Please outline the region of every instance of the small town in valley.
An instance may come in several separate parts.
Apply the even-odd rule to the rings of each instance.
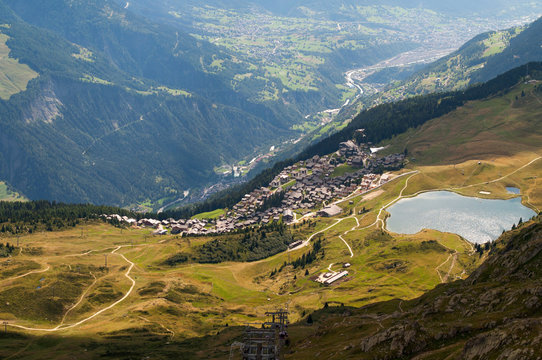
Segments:
[[[404,164],[405,158],[404,154],[393,154],[383,157],[377,157],[375,148],[371,148],[365,143],[358,144],[352,140],[340,143],[337,152],[322,156],[316,155],[309,159],[294,164],[285,168],[265,187],[258,188],[247,194],[234,206],[216,219],[172,219],[160,220],[145,218],[138,220],[115,214],[102,216],[106,219],[125,223],[133,226],[154,228],[153,235],[173,234],[181,236],[226,234],[249,227],[258,226],[280,221],[286,224],[293,224],[316,216],[331,217],[339,215],[343,210],[335,203],[373,190],[392,180],[393,175],[385,171],[400,169]],[[363,128],[357,131],[363,134]]]

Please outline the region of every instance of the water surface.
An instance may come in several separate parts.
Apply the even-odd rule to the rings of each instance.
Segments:
[[[387,228],[394,233],[414,234],[424,229],[432,229],[444,232],[455,233],[474,243],[483,243],[497,239],[503,230],[508,230],[521,219],[526,220],[536,215],[534,211],[522,205],[520,197],[507,200],[496,200],[462,196],[452,192],[444,191],[435,191],[421,194],[413,198],[402,199],[386,210],[392,215],[387,221]]]
[[[515,187],[506,187],[506,189],[509,193],[514,194],[515,194],[519,195],[520,193],[520,189]]]

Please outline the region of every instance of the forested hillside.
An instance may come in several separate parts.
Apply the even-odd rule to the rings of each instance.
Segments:
[[[190,35],[181,29],[131,11],[127,4],[112,0],[80,1],[55,0],[50,2],[1,0],[0,5],[0,32],[6,41],[3,51],[7,52],[13,64],[19,63],[24,88],[12,90],[0,103],[1,140],[0,163],[0,178],[29,198],[122,205],[157,204],[182,198],[185,190],[203,187],[220,180],[215,168],[225,164],[230,165],[266,152],[272,146],[299,137],[300,129],[294,127],[304,121],[305,112],[340,103],[344,88],[337,88],[331,78],[342,81],[333,67],[321,70],[328,73],[315,87],[282,84],[278,73],[262,73],[247,82],[241,80],[250,76],[253,63],[239,57],[226,47],[214,45],[204,39]],[[366,62],[374,62],[409,48],[409,44],[392,43],[378,49],[372,44],[357,54]]]
[[[489,97],[508,92],[514,86],[526,79],[542,79],[542,62],[528,64],[509,71],[486,83],[473,86],[463,91],[431,94],[412,98],[393,103],[383,104],[362,112],[354,118],[350,124],[340,131],[307,148],[293,159],[287,159],[262,172],[248,183],[234,187],[215,195],[204,202],[160,214],[161,218],[180,216],[185,217],[195,214],[220,208],[233,206],[237,202],[246,194],[257,188],[267,184],[284,168],[300,160],[304,160],[316,155],[320,156],[332,153],[337,150],[341,142],[356,138],[356,130],[364,128],[366,137],[361,140],[376,143],[391,139],[395,136],[422,125],[428,121],[451,112],[469,101],[484,99]],[[394,146],[395,151],[405,151]]]
[[[113,18],[101,12],[106,1],[70,3],[58,1],[54,4],[9,2],[1,3],[0,23],[6,24],[0,30],[7,38],[10,55],[38,73],[39,77],[28,83],[28,90],[0,102],[1,141],[0,178],[31,198],[126,205],[130,203],[176,195],[184,189],[211,181],[215,177],[213,166],[247,156],[259,148],[271,146],[278,139],[290,135],[288,110],[252,103],[226,86],[221,79],[198,68],[211,54],[220,53],[213,46],[177,32],[166,35],[164,30],[112,7]],[[16,15],[7,5],[21,12]],[[19,16],[33,23],[23,22]]]
[[[299,3],[230,2],[210,1],[202,5],[197,3],[102,0],[87,1],[77,0],[29,1],[0,0],[0,51],[2,55],[0,62],[0,179],[28,198],[141,206],[155,209],[184,197],[184,191],[204,188],[221,180],[221,168],[232,169],[282,146],[293,153],[299,149],[287,148],[304,134],[312,134],[298,144],[310,143],[347,124],[327,124],[324,109],[333,110],[357,97],[358,89],[345,84],[344,72],[354,66],[367,66],[412,49],[426,41],[437,44],[440,40],[430,29],[444,27],[453,40],[487,26],[484,21],[473,20],[472,28],[456,13],[431,3],[426,7],[390,1],[383,6],[367,2],[360,5],[316,2],[307,7]],[[512,11],[508,6],[498,3],[501,11]]]

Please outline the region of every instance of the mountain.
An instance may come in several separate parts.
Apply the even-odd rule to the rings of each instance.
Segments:
[[[313,83],[309,75],[295,74],[295,81],[306,79],[312,83],[283,85],[277,68],[262,67],[262,72],[255,72],[253,63],[243,59],[226,47],[215,45],[182,29],[132,11],[126,4],[111,0],[79,1],[55,0],[50,2],[2,0],[0,4],[0,29],[7,54],[4,76],[18,81],[3,81],[2,88],[7,90],[0,104],[3,147],[0,159],[0,178],[31,199],[42,199],[127,205],[144,203],[154,205],[182,197],[185,190],[203,187],[223,179],[215,172],[217,167],[248,160],[285,141],[300,136],[300,130],[294,127],[304,122],[305,113],[336,105],[345,90],[337,88],[333,80],[335,68],[322,68],[328,75]],[[355,52],[365,63],[370,63],[408,49],[411,45],[397,42],[382,47],[373,45]],[[350,53],[344,52],[339,58],[348,58]],[[308,62],[321,60],[308,57]]]
[[[395,300],[384,303],[377,303],[360,309],[335,307],[324,309],[312,315],[314,326],[294,325],[298,337],[289,348],[289,359],[306,359],[325,353],[328,359],[517,359],[536,359],[542,357],[542,282],[542,225],[540,216],[535,219],[500,237],[491,247],[487,260],[467,279],[439,286],[419,298],[408,301]]]
[[[369,0],[330,0],[326,1],[320,0],[314,0],[309,2],[301,0],[280,0],[271,2],[264,0],[235,0],[231,1],[217,0],[206,0],[204,5],[233,9],[259,7],[276,14],[290,16],[298,16],[302,14],[307,14],[340,20],[351,18],[357,15],[350,10],[358,8],[374,6],[376,2]],[[452,16],[467,16],[471,17],[484,16],[491,14],[505,17],[514,14],[525,14],[525,10],[540,10],[540,5],[528,0],[521,0],[513,3],[503,0],[492,1],[488,0],[473,1],[461,0],[452,3],[435,0],[384,0],[377,2],[379,6],[399,7],[408,9],[413,8],[422,8]],[[138,0],[131,3],[135,6],[148,6],[149,0]],[[189,0],[185,2],[190,5],[198,5],[202,3],[193,0]],[[173,0],[168,2],[173,5]]]
[[[290,135],[291,116],[286,108],[271,108],[251,102],[224,84],[224,79],[200,69],[213,56],[223,54],[210,44],[195,39],[188,35],[155,25],[123,11],[106,0],[90,2],[57,1],[53,3],[1,2],[0,21],[10,56],[36,73],[25,91],[11,94],[0,101],[1,142],[0,177],[30,198],[126,205],[130,203],[176,195],[183,190],[214,179],[214,166],[250,155],[257,149],[269,147],[279,139]]]
[[[316,2],[305,9],[295,4],[241,1],[197,3],[101,0],[86,1],[78,0],[26,1],[0,0],[0,51],[8,55],[0,59],[0,119],[1,127],[0,178],[28,198],[113,204],[124,206],[145,204],[147,209],[156,208],[183,197],[186,190],[201,189],[218,182],[236,180],[219,175],[223,169],[233,175],[233,165],[242,169],[241,173],[265,167],[267,159],[280,151],[296,152],[295,143],[310,143],[344,126],[347,122],[328,124],[324,109],[332,111],[354,98],[357,90],[344,84],[343,72],[355,66],[367,66],[419,46],[435,27],[443,27],[454,40],[499,22],[472,19],[470,24],[451,13],[437,13],[423,3],[409,3],[412,9],[367,4],[353,12],[354,2],[345,4]],[[333,9],[336,4],[338,12],[359,18],[342,25],[333,17],[312,16],[310,10]],[[280,15],[298,10],[296,18]],[[441,43],[442,38],[430,37],[430,43]],[[262,160],[256,165],[245,166],[252,159]],[[401,5],[391,0],[390,5]]]
[[[536,21],[524,27],[515,27],[507,30],[493,31],[481,34],[466,43],[456,51],[424,67],[409,77],[401,81],[393,81],[376,94],[360,99],[359,103],[373,104],[395,100],[410,96],[442,91],[459,90],[476,83],[486,82],[507,71],[530,62],[542,60],[542,17]],[[367,83],[377,84],[388,80],[386,72],[394,73],[391,68],[369,76],[364,79]]]
[[[221,359],[237,353],[247,323],[261,322],[270,308],[288,306],[290,312],[289,341],[284,358],[301,359],[319,357],[343,359],[462,358],[530,358],[538,356],[542,299],[540,278],[542,239],[542,219],[520,221],[497,242],[481,246],[469,243],[458,235],[426,229],[411,235],[386,231],[387,208],[393,203],[425,191],[451,189],[464,195],[508,199],[518,196],[507,193],[508,185],[520,189],[524,203],[533,209],[542,207],[540,180],[542,64],[534,63],[507,72],[488,83],[463,92],[429,95],[380,106],[361,114],[353,126],[366,126],[371,141],[383,136],[390,152],[407,150],[407,168],[393,172],[392,179],[371,192],[344,196],[335,202],[344,210],[332,218],[308,217],[289,227],[279,221],[222,235],[150,236],[151,228],[123,226],[115,215],[108,221],[98,221],[99,214],[118,214],[136,218],[148,216],[108,207],[37,202],[0,204],[1,257],[7,257],[0,273],[0,309],[7,320],[5,336],[0,337],[0,357],[59,358],[81,353],[83,359],[104,358]],[[328,287],[314,282],[323,273],[348,267],[348,277]],[[293,240],[307,240],[308,246],[277,253]],[[348,176],[330,177],[337,190],[348,181]],[[196,217],[185,226],[206,229],[210,222],[200,223]],[[238,216],[229,211],[218,211],[213,215]],[[340,164],[341,173],[350,167]],[[32,332],[47,328],[49,333]]]
[[[504,48],[503,51],[489,57],[483,68],[474,73],[471,79],[471,83],[478,82],[482,82],[494,77],[508,70],[532,61],[540,61],[542,58],[542,17],[529,26],[515,37],[511,39],[509,45]]]

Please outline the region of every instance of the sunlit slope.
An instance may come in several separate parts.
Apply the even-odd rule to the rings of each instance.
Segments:
[[[38,74],[25,64],[21,64],[17,60],[10,57],[10,49],[6,43],[10,37],[1,33],[2,28],[0,25],[0,99],[7,100],[13,95],[26,90],[28,82],[38,76]]]
[[[431,120],[418,128],[412,129],[388,142],[390,146],[386,151],[393,152],[407,150],[412,163],[419,165],[424,165],[456,163],[472,159],[486,159],[516,155],[523,152],[541,153],[542,147],[542,133],[541,129],[542,121],[542,82],[534,81],[530,83],[518,85],[502,96],[495,96],[485,100],[469,102],[451,113],[439,118]]]

